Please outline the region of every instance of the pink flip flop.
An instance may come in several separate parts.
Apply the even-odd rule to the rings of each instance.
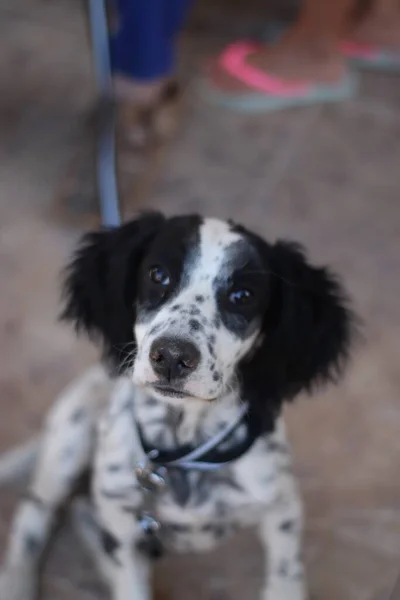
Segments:
[[[341,45],[341,51],[351,62],[355,66],[359,67],[359,68],[380,70],[388,72],[395,72],[400,73],[400,51],[384,49],[378,46],[363,44],[349,40],[345,42]]]
[[[240,81],[253,90],[277,96],[289,97],[295,95],[306,95],[311,86],[305,82],[288,83],[283,80],[250,65],[246,60],[254,53],[261,48],[261,45],[249,42],[238,42],[228,47],[220,56],[218,62],[219,66],[229,74]]]
[[[212,102],[234,109],[245,112],[263,112],[285,108],[302,106],[324,102],[336,102],[352,97],[356,89],[356,81],[353,75],[349,74],[338,83],[332,84],[315,84],[303,81],[290,83],[253,66],[248,63],[248,58],[260,49],[260,45],[250,42],[238,42],[229,46],[219,57],[218,64],[224,71],[249,87],[250,91],[244,93],[224,92],[216,88],[208,81],[203,81],[202,90]]]

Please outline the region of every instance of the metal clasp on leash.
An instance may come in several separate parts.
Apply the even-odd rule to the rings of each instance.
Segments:
[[[161,532],[161,524],[155,517],[155,507],[157,495],[165,488],[166,483],[163,474],[163,467],[156,466],[152,461],[152,452],[145,459],[137,463],[135,467],[135,474],[138,482],[144,492],[144,498],[142,508],[138,516],[138,523],[144,535],[137,546],[148,555],[153,558],[159,558],[163,553],[163,544],[160,538]]]
[[[143,460],[137,463],[135,470],[135,474],[140,485],[145,491],[157,493],[162,490],[166,484],[163,474],[163,467],[158,467],[151,461],[151,454]]]

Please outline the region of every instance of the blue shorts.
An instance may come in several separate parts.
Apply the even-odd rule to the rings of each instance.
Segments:
[[[182,27],[193,0],[115,0],[118,18],[118,28],[110,37],[111,58],[113,71],[138,80],[148,81],[169,75],[173,72],[176,60],[175,52],[176,48],[176,38]]]

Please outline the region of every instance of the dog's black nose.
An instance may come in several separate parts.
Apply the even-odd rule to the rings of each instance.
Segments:
[[[189,341],[175,338],[161,337],[154,341],[150,350],[150,359],[154,372],[168,381],[178,380],[186,377],[195,370],[200,361],[200,353],[196,346]]]

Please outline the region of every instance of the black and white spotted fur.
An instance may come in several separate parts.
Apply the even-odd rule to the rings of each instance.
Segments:
[[[328,269],[310,266],[299,246],[288,242],[268,243],[243,228],[227,222],[190,216],[167,219],[159,214],[146,214],[119,228],[87,235],[67,271],[65,319],[74,321],[77,327],[103,342],[104,356],[115,371],[111,378],[101,366],[91,369],[61,395],[47,420],[39,457],[29,492],[18,508],[13,524],[0,585],[0,600],[31,600],[35,593],[39,561],[54,523],[57,510],[73,492],[80,475],[90,467],[93,472],[92,495],[94,510],[82,500],[72,505],[79,533],[91,550],[115,600],[151,600],[148,558],[138,549],[142,533],[136,518],[144,499],[133,468],[145,455],[136,429],[139,422],[148,445],[165,450],[198,445],[235,419],[241,402],[248,402],[251,421],[257,427],[258,439],[244,455],[213,473],[170,471],[166,490],[156,498],[155,515],[162,524],[169,551],[199,551],[211,549],[220,539],[245,526],[254,526],[266,551],[266,575],[261,600],[306,600],[307,594],[301,555],[302,516],[281,415],[282,404],[315,384],[336,378],[347,357],[353,321],[340,285]],[[226,444],[237,445],[246,433],[243,425]]]

